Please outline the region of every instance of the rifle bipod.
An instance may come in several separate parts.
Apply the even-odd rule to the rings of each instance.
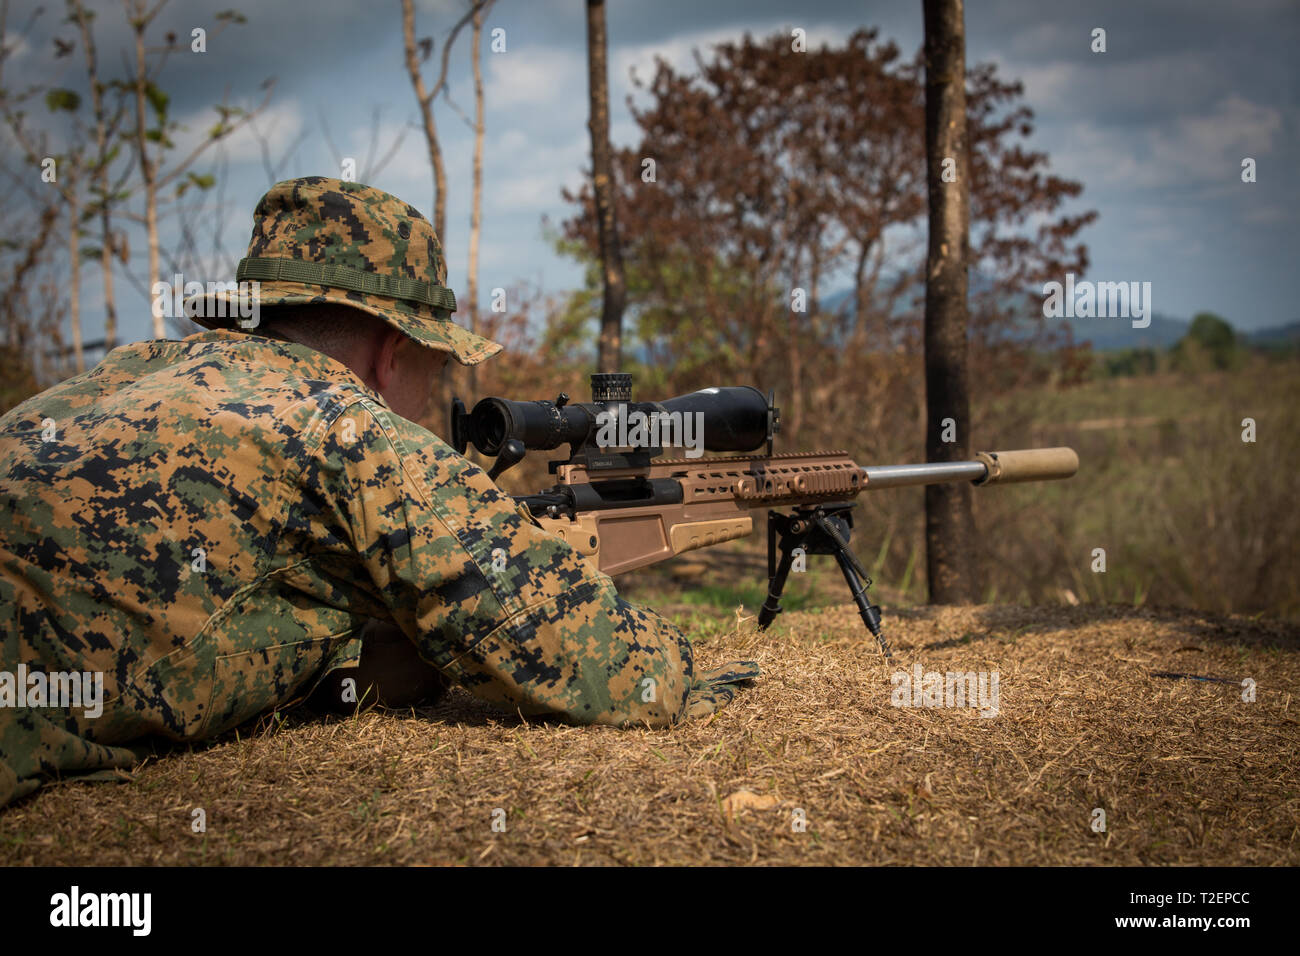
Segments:
[[[768,561],[769,591],[758,617],[758,627],[764,630],[781,611],[780,598],[798,550],[805,554],[831,554],[835,556],[859,610],[860,616],[878,643],[885,657],[892,658],[892,652],[881,630],[881,608],[870,603],[866,593],[872,582],[848,544],[851,533],[853,502],[796,507],[790,515],[768,511]],[[781,556],[778,564],[776,557],[778,534]]]

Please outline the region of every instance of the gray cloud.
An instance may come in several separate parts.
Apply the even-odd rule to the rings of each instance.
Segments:
[[[1110,0],[1066,5],[1017,0],[967,4],[968,62],[997,61],[1004,76],[1022,78],[1037,121],[1032,146],[1049,152],[1056,169],[1086,184],[1076,209],[1097,208],[1102,218],[1086,232],[1096,278],[1153,280],[1158,310],[1180,314],[1211,307],[1247,327],[1297,319],[1289,290],[1300,196],[1292,178],[1300,151],[1300,72],[1294,68],[1300,21],[1295,3],[1257,0],[1239,3]],[[226,95],[250,102],[267,76],[278,78],[272,107],[259,126],[277,157],[292,148],[281,174],[337,173],[336,155],[325,139],[322,117],[340,153],[362,159],[407,131],[401,151],[372,181],[431,212],[432,183],[403,62],[397,0],[362,5],[353,0],[279,0],[241,6],[249,21],[214,37],[205,56],[174,56],[160,80],[193,138],[201,134],[209,106]],[[488,123],[482,288],[530,278],[555,291],[581,282],[578,267],[556,257],[541,237],[541,216],[557,221],[568,214],[559,189],[578,182],[586,160],[586,42],[582,0],[499,0],[487,26],[506,30],[508,52],[486,55]],[[626,145],[638,135],[623,105],[630,65],[648,68],[656,52],[685,67],[694,47],[801,25],[812,43],[839,43],[858,26],[876,26],[909,57],[922,41],[921,5],[914,1],[793,3],[770,0],[609,4],[614,137]],[[225,202],[197,226],[210,230],[220,221],[228,256],[239,257],[256,199],[268,184],[257,136],[245,135],[221,146]],[[462,294],[468,223],[469,131],[453,111],[440,103],[437,112],[451,181],[446,242],[457,292]],[[53,35],[71,37],[70,28],[56,26],[53,2],[8,65],[5,79],[80,86],[80,60],[51,57]],[[184,36],[239,0],[171,0],[158,27]],[[117,4],[104,2],[96,24],[104,67],[120,71],[128,34]],[[425,0],[417,5],[419,33],[441,38],[464,6],[455,0]],[[467,49],[463,40],[451,64],[452,94],[463,107],[470,106]],[[123,302],[126,332],[144,334],[148,308]],[[1260,182],[1247,187],[1236,172],[1242,154],[1259,159]],[[1108,53],[1089,52],[1090,30],[1107,29]],[[23,22],[30,3],[10,13],[11,29]],[[371,116],[380,110],[379,135],[371,137]]]

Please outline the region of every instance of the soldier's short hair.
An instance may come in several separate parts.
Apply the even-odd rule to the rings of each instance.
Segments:
[[[268,331],[280,332],[317,350],[333,357],[348,353],[358,341],[389,327],[383,320],[357,309],[331,303],[268,306],[262,309],[261,326]]]

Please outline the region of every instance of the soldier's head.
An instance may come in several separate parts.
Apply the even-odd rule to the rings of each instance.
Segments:
[[[445,350],[426,347],[393,325],[366,312],[332,303],[271,306],[261,311],[258,328],[251,331],[303,344],[329,356],[347,367],[383,398],[392,410],[407,419],[420,419],[427,413],[433,395],[432,384],[437,381],[451,353]]]
[[[240,323],[236,307],[208,308],[213,302],[202,302],[194,320],[209,328],[231,328],[259,334],[269,328],[278,335],[310,346],[346,364],[404,417],[418,417],[431,394],[433,380],[450,356],[463,365],[477,365],[502,347],[452,322],[456,299],[446,284],[447,269],[440,241],[430,223],[415,208],[389,194],[364,185],[322,177],[307,177],[277,183],[258,201],[249,248],[236,273],[237,283],[255,283],[257,326]],[[242,290],[220,294],[229,304]]]

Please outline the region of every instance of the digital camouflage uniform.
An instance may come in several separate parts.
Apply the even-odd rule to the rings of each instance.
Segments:
[[[98,367],[28,400],[0,419],[0,670],[102,671],[105,710],[93,720],[80,709],[0,707],[0,806],[57,776],[131,766],[139,757],[128,745],[154,735],[175,740],[200,740],[303,697],[328,671],[360,659],[360,628],[369,618],[392,620],[413,642],[421,658],[476,695],[528,714],[552,714],[581,723],[670,725],[730,701],[733,682],[758,673],[749,663],[697,676],[689,642],[674,625],[619,598],[610,580],[558,538],[541,530],[479,469],[425,429],[397,415],[347,367],[307,347],[232,328],[216,328],[180,341],[145,342],[116,348]],[[452,324],[441,250],[431,227],[415,210],[385,193],[352,183],[312,177],[276,185],[258,205],[252,244],[238,276],[261,275],[260,303],[341,301],[385,318],[419,341],[472,365],[500,348]]]

